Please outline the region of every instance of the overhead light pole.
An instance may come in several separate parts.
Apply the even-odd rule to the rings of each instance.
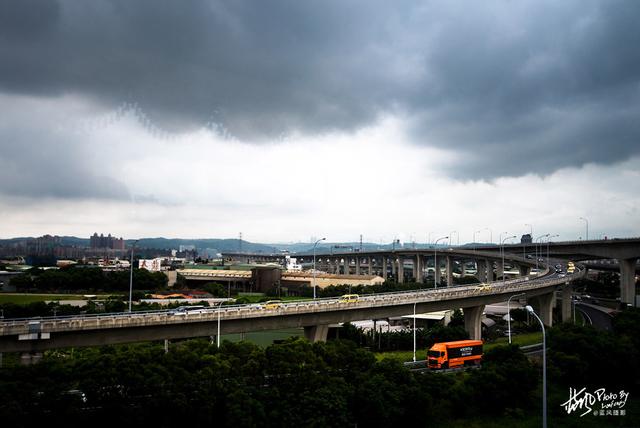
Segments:
[[[135,240],[133,244],[131,249],[130,268],[130,286],[129,303],[128,310],[131,314],[132,310],[132,292],[133,286],[132,288],[133,278],[133,260],[134,250],[136,245],[139,240]]]
[[[584,221],[585,221],[586,227],[586,240],[589,240],[589,223],[587,218],[581,217],[579,218]]]
[[[560,235],[556,234],[548,237],[547,242],[547,266],[549,266],[549,243],[550,239],[556,237],[560,237],[558,236]]]
[[[416,307],[417,301],[415,301],[413,307],[414,311],[413,312],[413,362],[417,361],[416,360]]]
[[[512,235],[514,236],[505,237],[501,242],[502,256],[502,281],[504,285],[505,279],[505,264],[504,246],[504,242],[508,239],[516,238],[516,235]]]
[[[511,344],[512,343],[511,338],[511,332],[510,321],[511,317],[510,312],[510,301],[512,298],[525,295],[527,293],[521,293],[510,296],[507,303],[507,311],[508,331],[508,336],[509,344]]]
[[[322,238],[317,240],[314,244],[313,249],[313,270],[312,274],[313,276],[313,298],[315,301],[316,297],[316,247],[319,242],[326,240],[326,238]]]
[[[458,232],[454,230],[455,231],[451,231],[449,237],[449,244],[451,247],[452,243],[452,237],[454,233],[458,235],[458,239],[459,241],[459,236]]]
[[[539,269],[539,257],[537,241],[538,243],[543,238],[550,236],[550,234],[546,233],[548,234],[541,235],[535,239],[534,243],[535,245],[536,268],[537,272]],[[539,273],[540,272],[536,273],[539,274]]]
[[[490,238],[489,242],[492,244],[493,244],[492,233],[492,229],[488,227],[487,227],[482,230],[488,230],[490,233]]]
[[[474,231],[473,235],[473,239],[474,253],[476,250],[476,234],[480,233],[483,230],[478,230],[480,231]]]
[[[542,398],[543,416],[543,428],[547,428],[547,399],[546,376],[546,342],[545,329],[544,325],[541,320],[530,305],[526,306],[527,311],[531,314],[537,319],[541,326],[543,335],[543,394]]]
[[[434,244],[434,288],[437,288],[438,284],[438,277],[439,275],[437,263],[437,244],[440,240],[444,240],[449,238],[449,236],[445,236],[437,239]]]

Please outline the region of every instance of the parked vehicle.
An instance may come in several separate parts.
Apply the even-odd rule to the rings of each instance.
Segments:
[[[429,350],[427,354],[428,359],[427,366],[431,369],[443,369],[463,366],[468,365],[479,365],[482,359],[483,349],[483,342],[480,340],[464,340],[460,341],[444,342],[434,344]]]

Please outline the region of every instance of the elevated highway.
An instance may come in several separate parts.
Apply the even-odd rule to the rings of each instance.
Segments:
[[[583,275],[583,269],[570,276],[561,276],[548,270],[536,278],[525,277],[481,286],[460,286],[404,292],[379,294],[361,296],[357,302],[343,303],[336,298],[289,302],[269,310],[257,305],[242,305],[211,308],[203,312],[178,316],[168,311],[136,312],[87,316],[5,320],[0,323],[0,352],[36,353],[55,348],[89,346],[155,340],[210,336],[221,334],[299,327],[304,327],[306,336],[312,340],[325,340],[329,324],[366,319],[376,319],[456,308],[463,308],[466,328],[472,338],[479,338],[481,331],[481,317],[485,305],[503,301],[516,294],[525,293],[526,298],[536,300],[543,322],[551,325],[555,290],[562,285],[563,317],[571,319],[570,281]]]

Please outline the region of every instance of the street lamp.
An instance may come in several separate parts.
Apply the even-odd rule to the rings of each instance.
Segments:
[[[457,234],[458,238],[458,242],[459,240],[459,234],[458,232],[454,230],[455,231],[451,231],[449,237],[450,237],[449,240],[449,244],[451,247],[452,243],[452,237],[454,233]]]
[[[449,237],[450,236],[446,236],[437,239],[434,244],[434,288],[437,288],[438,284],[438,278],[439,274],[437,266],[437,243],[441,240],[448,239]]]
[[[557,233],[556,235],[552,235],[548,237],[547,242],[547,266],[549,266],[549,243],[550,239],[555,237],[559,237],[559,235]]]
[[[544,325],[541,320],[530,305],[527,305],[526,308],[529,313],[533,315],[537,319],[541,326],[543,335],[543,395],[542,399],[543,413],[543,428],[547,428],[547,401],[546,397],[547,393],[546,382],[546,341],[545,330]]]
[[[589,240],[589,224],[588,219],[584,218],[585,217],[580,217],[581,220],[585,221],[586,225],[586,240]]]
[[[413,318],[413,362],[416,362],[416,307],[417,301],[415,301],[413,307],[414,305]],[[416,298],[417,300],[417,295]]]
[[[509,344],[513,343],[512,342],[511,339],[511,332],[510,321],[511,317],[510,312],[510,301],[512,298],[525,295],[527,293],[519,293],[509,297],[507,305],[507,310],[508,330],[508,334]]]
[[[483,230],[478,230],[480,231],[474,231],[473,234],[473,243],[474,253],[476,250],[476,234],[480,233]]]
[[[326,238],[321,238],[314,243],[313,250],[313,298],[315,301],[316,297],[316,282],[315,278],[316,272],[316,247],[319,242],[322,241],[326,240]]]
[[[505,279],[505,267],[504,260],[505,262],[504,247],[504,242],[508,239],[516,238],[516,236],[515,235],[507,237],[506,237],[502,240],[501,240],[502,260],[502,281],[504,285]]]
[[[133,255],[135,247],[135,246],[139,240],[135,240],[133,244],[131,249],[130,270],[130,288],[129,303],[129,307],[128,307],[130,314],[132,311],[132,297],[133,267]]]
[[[545,234],[538,237],[534,240],[535,247],[536,267],[536,271],[540,270],[539,269],[538,264],[539,259],[538,250],[538,246],[536,242],[540,241],[543,238],[550,236],[550,234]],[[540,272],[537,272],[537,276],[539,273]]]
[[[493,244],[492,233],[492,229],[487,227],[487,228],[482,229],[484,230],[488,230],[490,233],[490,243]]]
[[[220,324],[221,318],[220,320],[221,311],[221,307],[224,302],[225,301],[221,301],[218,307],[217,327],[217,334],[216,338],[217,346],[218,350],[220,347]]]

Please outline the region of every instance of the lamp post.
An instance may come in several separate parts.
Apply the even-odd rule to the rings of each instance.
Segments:
[[[135,246],[139,240],[135,240],[132,246],[131,252],[130,267],[130,287],[129,304],[128,309],[131,314],[132,311],[132,287],[133,279],[132,281],[133,275],[133,255],[135,247]]]
[[[512,236],[506,237],[501,241],[502,259],[502,281],[504,285],[505,279],[505,267],[504,260],[505,262],[504,247],[504,242],[508,239],[516,238],[516,236],[514,235]]]
[[[519,293],[509,297],[507,305],[507,310],[508,330],[508,336],[509,344],[513,343],[512,342],[511,339],[511,335],[510,318],[511,320],[510,311],[510,301],[512,298],[525,295],[527,293]]]
[[[480,233],[483,230],[478,230],[480,231],[474,231],[473,233],[473,237],[474,253],[476,250],[476,234]]]
[[[315,301],[316,297],[316,278],[315,280],[316,272],[316,247],[319,242],[326,240],[326,238],[321,238],[314,243],[313,250],[313,298]]]
[[[417,301],[415,301],[413,307],[414,311],[413,312],[413,362],[417,361],[416,360],[416,307]]]
[[[550,234],[546,234],[538,236],[534,242],[535,244],[536,267],[537,272],[539,270],[538,261],[539,263],[538,246],[536,242],[540,241],[540,239],[550,236]],[[539,274],[539,273],[540,272],[536,273]]]
[[[555,237],[559,237],[559,235],[557,233],[556,235],[552,235],[548,237],[547,242],[547,266],[549,266],[549,243],[550,239]]]
[[[581,220],[585,221],[586,225],[586,240],[589,240],[589,224],[588,219],[584,218],[585,217],[580,217]]]
[[[487,228],[482,229],[484,230],[488,230],[490,233],[490,241],[488,241],[492,244],[493,244],[492,233],[492,229],[487,227]]]
[[[438,278],[439,274],[437,264],[437,243],[441,240],[448,239],[449,237],[450,236],[446,236],[437,239],[434,244],[434,288],[437,288],[438,284]]]
[[[454,230],[455,231],[451,231],[449,237],[449,244],[451,247],[452,243],[452,237],[454,233],[457,234],[458,238],[459,241],[459,236],[458,232]]]
[[[218,350],[220,347],[220,325],[221,317],[220,319],[221,313],[221,307],[224,302],[225,301],[221,301],[218,307],[217,327],[217,334],[216,338],[217,346]]]
[[[547,428],[547,401],[546,394],[547,396],[546,379],[546,341],[545,330],[544,325],[541,320],[530,305],[526,306],[527,311],[531,314],[537,319],[541,326],[543,335],[543,395],[542,399],[543,413],[543,428]]]

